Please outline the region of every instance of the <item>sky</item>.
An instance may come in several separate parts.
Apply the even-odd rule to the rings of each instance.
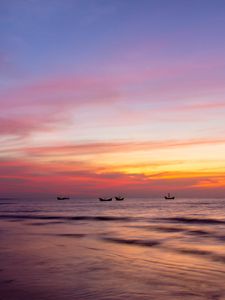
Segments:
[[[225,7],[224,0],[38,0],[0,0],[0,197],[55,197],[59,195],[69,195],[75,198],[91,198],[122,194],[128,197],[162,197],[167,191],[179,197],[224,197],[225,192]]]

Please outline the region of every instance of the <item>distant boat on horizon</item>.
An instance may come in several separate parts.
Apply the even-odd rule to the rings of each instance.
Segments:
[[[67,197],[57,197],[57,200],[69,200],[71,198]]]
[[[112,198],[99,198],[100,201],[112,201]]]
[[[168,196],[163,197],[167,200],[171,200],[175,199],[175,196],[171,196],[169,192],[167,195]]]
[[[115,200],[120,201],[124,200],[124,197],[119,196],[115,196]]]

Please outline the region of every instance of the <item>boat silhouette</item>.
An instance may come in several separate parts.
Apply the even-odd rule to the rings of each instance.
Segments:
[[[171,199],[170,200],[176,199],[175,198],[175,196],[171,196],[169,192],[167,195],[168,196],[163,197],[167,200]]]
[[[57,200],[69,200],[71,198],[67,197],[57,197]]]
[[[99,198],[100,201],[112,201],[112,198]]]
[[[119,196],[115,196],[115,200],[120,201],[124,200],[124,197]]]

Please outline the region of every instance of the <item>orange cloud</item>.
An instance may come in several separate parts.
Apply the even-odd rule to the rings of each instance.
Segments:
[[[221,195],[221,191],[225,188],[224,172],[171,172],[167,171],[153,174],[131,173],[121,172],[117,170],[102,168],[88,163],[78,162],[71,163],[53,162],[36,162],[22,159],[12,160],[1,160],[1,173],[0,178],[1,186],[0,190],[2,194],[25,195],[36,193],[37,196],[49,196],[53,197],[58,194],[69,194],[75,197],[97,197],[102,194],[115,194],[119,191],[124,193],[130,197],[157,196],[159,197],[168,190],[182,196],[186,195],[194,197],[197,191],[202,196],[206,196],[206,192],[205,188],[214,190],[216,196]]]

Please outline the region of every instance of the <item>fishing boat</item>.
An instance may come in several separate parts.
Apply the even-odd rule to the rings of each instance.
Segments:
[[[167,195],[168,196],[163,197],[167,200],[171,200],[175,199],[175,196],[171,196],[169,192]]]
[[[99,198],[100,201],[112,201],[112,198]]]
[[[57,200],[69,200],[71,198],[67,197],[57,197]]]
[[[115,196],[115,200],[120,201],[124,200],[124,197],[119,196]]]

